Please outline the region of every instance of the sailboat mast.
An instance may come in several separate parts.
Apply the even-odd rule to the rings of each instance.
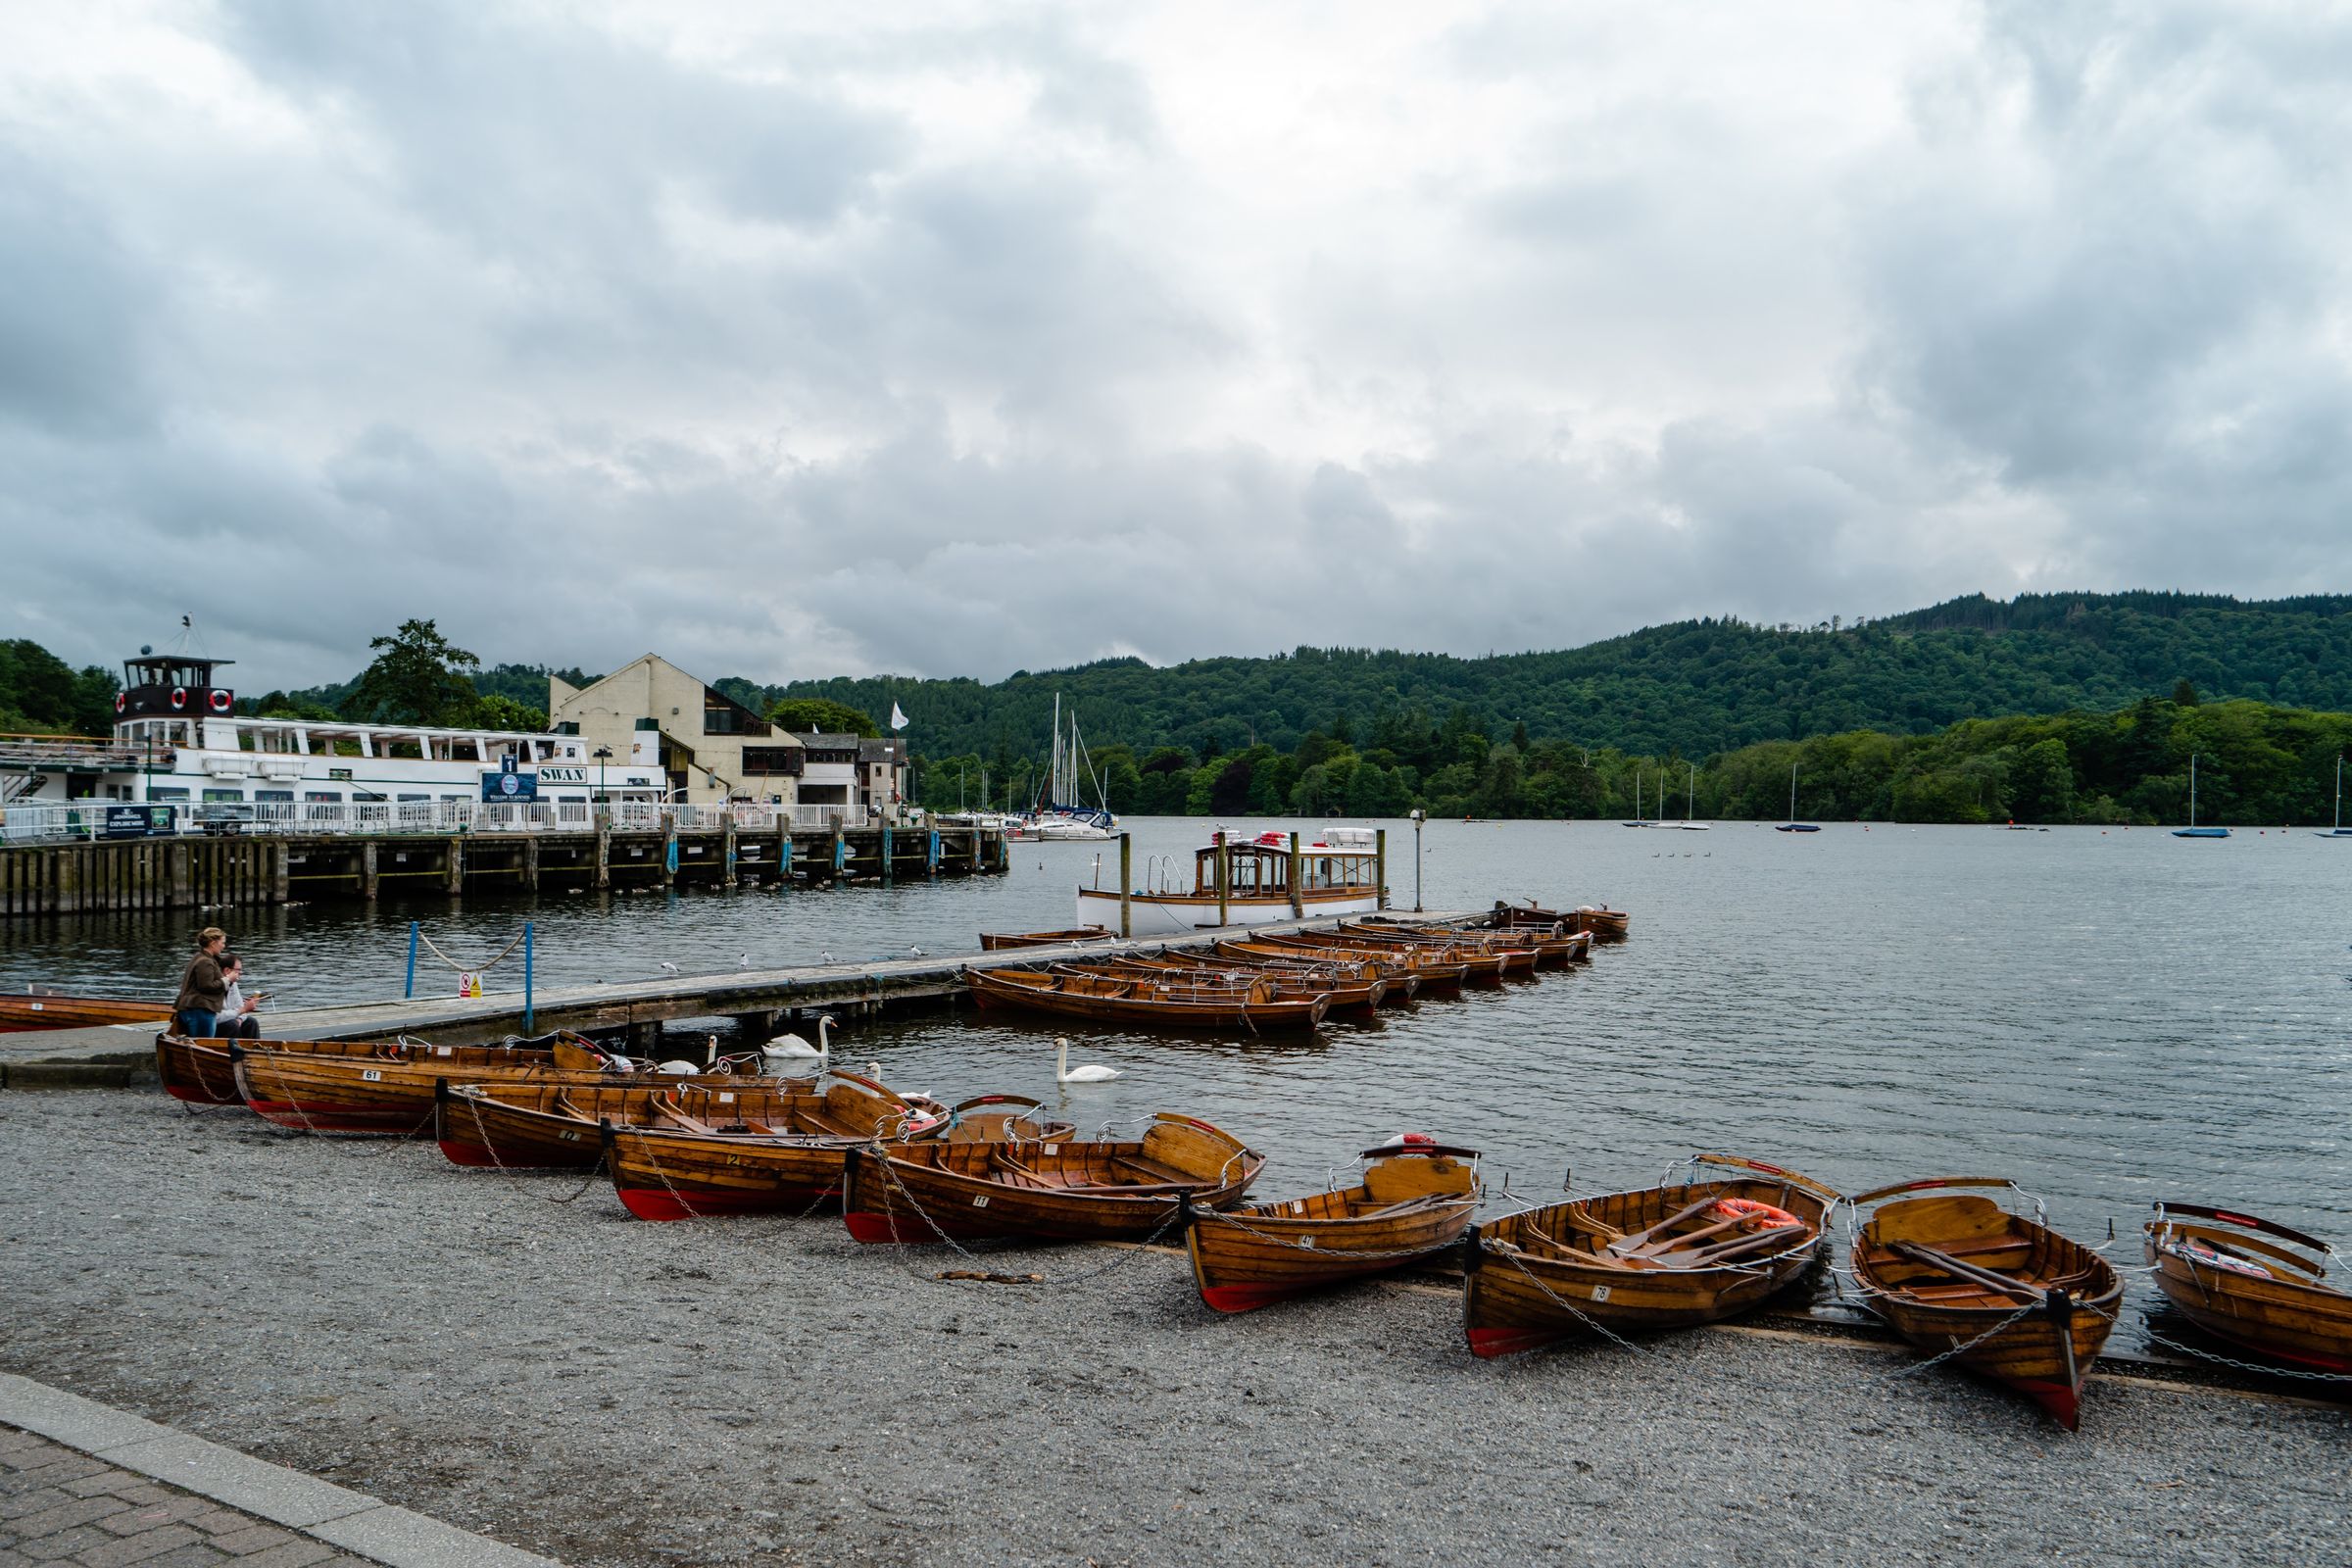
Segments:
[[[2333,827],[2338,831],[2342,830],[2341,814],[2343,760],[2340,752],[2336,768]]]
[[[1690,769],[1687,787],[1686,819],[1687,824],[1692,820],[1693,804],[1694,800],[1695,762],[1689,764]]]
[[[1792,762],[1789,792],[1789,799],[1788,815],[1791,822],[1795,821],[1794,811],[1797,774],[1798,769],[1796,763]]]
[[[2189,826],[2193,829],[2196,825],[2196,770],[2197,757],[2192,752],[2190,775]]]

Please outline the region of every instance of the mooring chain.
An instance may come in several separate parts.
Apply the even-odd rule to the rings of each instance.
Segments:
[[[2352,1374],[2327,1372],[2246,1362],[2171,1340],[2143,1322],[2143,1332],[2151,1342],[2170,1349],[2246,1373],[2337,1384],[2352,1384]]]
[[[2027,1303],[1968,1341],[1956,1343],[1948,1348],[1925,1359],[1912,1362],[1879,1377],[1876,1381],[1890,1382],[1911,1376],[1953,1359],[1973,1350],[2034,1314],[2046,1310],[2044,1301],[2036,1300]]]
[[[1562,1298],[1528,1268],[1518,1249],[1514,1247],[1496,1250],[1550,1300],[1586,1326],[1607,1340],[1628,1350],[1646,1356],[1653,1352],[1620,1336]]]

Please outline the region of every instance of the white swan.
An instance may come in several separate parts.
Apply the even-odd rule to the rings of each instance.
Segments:
[[[661,1073],[678,1076],[699,1076],[704,1070],[699,1064],[685,1059],[673,1059],[660,1063],[656,1070]]]
[[[778,1070],[778,1064],[789,1059],[813,1059],[821,1063],[829,1062],[829,1032],[835,1021],[831,1015],[821,1015],[818,1021],[819,1044],[812,1047],[802,1037],[790,1032],[775,1037],[761,1048],[761,1054],[772,1070]]]
[[[1067,1064],[1069,1043],[1066,1037],[1056,1037],[1057,1052],[1056,1074],[1058,1083],[1089,1083],[1109,1081],[1119,1076],[1118,1070],[1100,1065],[1084,1065],[1072,1070]]]

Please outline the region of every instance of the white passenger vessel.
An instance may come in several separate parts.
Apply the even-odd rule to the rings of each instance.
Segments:
[[[1127,897],[1131,934],[1138,938],[1193,934],[1200,929],[1292,919],[1290,834],[1270,831],[1237,842],[1221,832],[1197,853],[1194,885],[1191,892],[1138,890]],[[1375,912],[1380,906],[1378,840],[1372,828],[1327,828],[1314,842],[1300,844],[1298,902],[1303,916],[1324,917]],[[1120,930],[1121,895],[1118,889],[1080,888],[1077,893],[1077,924]],[[1219,854],[1225,858],[1226,875],[1222,912],[1219,893]]]
[[[90,803],[171,807],[178,823],[230,832],[245,824],[334,825],[370,819],[416,827],[477,820],[485,807],[590,823],[592,802],[601,795],[619,808],[662,803],[667,782],[656,757],[593,757],[580,737],[546,733],[253,717],[236,714],[234,692],[219,680],[226,660],[144,653],[127,662],[111,743],[24,741],[13,746],[0,784],[0,804],[15,807]]]

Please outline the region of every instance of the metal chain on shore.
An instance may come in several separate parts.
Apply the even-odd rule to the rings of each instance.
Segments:
[[[1628,1350],[1646,1356],[1653,1355],[1651,1351],[1618,1335],[1559,1296],[1543,1280],[1529,1269],[1519,1250],[1514,1247],[1493,1249],[1509,1262],[1545,1297],[1575,1319],[1607,1340]],[[1484,1250],[1487,1245],[1482,1241],[1479,1245]]]
[[[2248,1362],[2177,1342],[2161,1334],[2143,1320],[2143,1331],[2149,1341],[2166,1348],[2245,1373],[2343,1385],[2352,1384],[2352,1374],[2333,1373]]]
[[[2026,1304],[1968,1341],[1955,1344],[1950,1348],[1924,1360],[1915,1361],[1878,1377],[1874,1381],[1890,1382],[1911,1376],[1953,1359],[1975,1349],[2033,1314],[2045,1310],[2045,1302],[2037,1300]]]

